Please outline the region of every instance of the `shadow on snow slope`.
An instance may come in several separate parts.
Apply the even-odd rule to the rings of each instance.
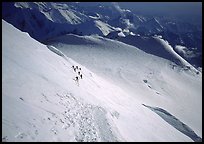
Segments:
[[[163,109],[158,107],[154,107],[148,106],[144,104],[141,104],[144,106],[148,108],[157,114],[163,119],[175,128],[184,134],[192,139],[193,141],[198,142],[202,142],[202,138],[201,138],[189,127],[174,116],[170,114],[170,113]]]

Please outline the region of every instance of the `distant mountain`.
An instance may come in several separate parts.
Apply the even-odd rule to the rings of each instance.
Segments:
[[[94,3],[90,2],[85,3],[83,2],[14,2],[4,2],[2,5],[2,18],[16,27],[21,30],[29,33],[32,37],[41,42],[44,43],[51,38],[62,35],[70,33],[80,35],[98,35],[114,39],[117,37],[112,35],[117,35],[120,37],[125,37],[128,35],[136,35],[141,37],[148,37],[150,38],[156,35],[160,35],[165,40],[167,40],[176,52],[190,63],[197,68],[202,66],[202,28],[196,24],[194,25],[185,21],[163,16],[157,17],[141,15],[131,11],[127,9],[122,9],[115,3],[98,2]],[[182,46],[186,48],[185,54],[177,49],[178,46]]]

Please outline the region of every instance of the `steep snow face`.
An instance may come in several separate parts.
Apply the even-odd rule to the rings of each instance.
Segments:
[[[84,81],[80,81],[79,87],[73,79],[77,74],[71,69],[71,65],[77,65],[82,68],[83,80],[86,81],[86,76],[90,78],[91,71],[87,72],[85,67],[81,66],[65,56],[61,53],[54,53],[48,50],[45,46],[30,38],[27,34],[23,34],[19,31],[12,27],[4,21],[2,21],[4,34],[3,39],[3,77],[2,81],[3,89],[3,115],[2,119],[3,123],[3,133],[2,140],[5,141],[116,141],[120,140],[116,132],[110,127],[110,123],[106,117],[107,111],[98,105],[96,100],[92,97],[95,94],[90,91],[98,92],[98,94],[102,93],[96,89],[102,85],[95,85],[99,82],[88,78],[87,83],[82,84]],[[88,85],[91,91],[85,90]],[[85,102],[84,98],[90,101],[89,103]],[[103,96],[108,96],[108,92]],[[107,130],[107,135],[103,132]],[[93,105],[90,102],[96,103]],[[93,75],[92,77],[98,77]]]
[[[173,58],[177,58],[185,67],[180,66],[180,65],[163,58],[148,54],[136,47],[132,46],[113,40],[107,39],[97,36],[92,37],[86,36],[81,36],[67,35],[65,36],[50,40],[50,45],[53,45],[63,52],[63,53],[89,68],[95,73],[107,79],[111,82],[123,89],[131,96],[132,100],[136,100],[142,103],[160,107],[165,109],[189,126],[200,136],[202,135],[202,101],[201,103],[202,95],[202,78],[201,73],[196,70],[188,63],[173,52],[173,48],[165,41],[157,37],[156,40],[163,45],[163,49],[169,52],[169,56]],[[147,48],[145,49],[151,48],[151,42]]]
[[[82,62],[83,66],[67,56],[69,52],[66,50],[66,54],[55,47],[49,46],[48,48],[44,45],[30,38],[29,35],[18,30],[6,22],[2,20],[2,39],[3,43],[2,48],[2,141],[192,141],[189,137],[178,131],[159,117],[159,116],[146,108],[141,104],[144,102],[157,104],[152,101],[161,101],[160,106],[164,106],[163,100],[156,100],[146,99],[153,90],[144,87],[152,82],[149,78],[146,84],[141,83],[137,85],[144,91],[138,91],[132,95],[117,85],[105,79],[97,74],[86,68],[87,61]],[[128,52],[129,46],[124,44],[96,37],[86,37],[79,42],[77,36],[73,42],[83,43],[87,43],[84,48],[88,47],[94,49],[92,46],[99,48],[96,57],[104,61],[96,61],[95,57],[91,57],[89,52],[87,53],[90,58],[94,58],[89,65],[97,66],[98,71],[101,65],[103,75],[107,71],[117,70],[115,65],[113,65],[115,61],[112,61],[113,68],[112,69],[105,59],[101,59],[101,53],[100,49],[106,50],[117,51],[114,46],[125,49],[127,56],[141,54],[145,57],[146,54],[138,50],[132,49],[133,51]],[[198,116],[200,112],[198,108],[196,113],[192,114],[198,106],[200,101],[196,101],[197,107],[191,107],[195,105],[186,103],[190,108],[185,110],[193,117],[185,119],[185,112],[183,117],[177,113],[172,109],[167,109],[177,116],[199,134],[201,133],[194,124],[196,118],[197,125],[200,126],[200,122]],[[186,74],[180,77],[188,82],[187,76],[194,84],[198,84],[197,91],[199,94],[199,83],[196,83],[197,78],[185,72],[180,72]],[[78,82],[73,79],[78,75],[71,67],[74,66],[80,66],[83,77]],[[132,83],[125,73],[131,74],[131,70],[125,72],[122,66],[118,76],[123,77],[125,82]],[[170,98],[162,94],[160,97],[164,97],[168,105],[174,104],[174,98],[179,98],[179,94],[174,97]],[[195,87],[187,89],[190,94],[194,94]],[[83,47],[75,43],[75,51]],[[111,60],[117,59],[119,63],[123,61],[117,56]],[[171,75],[168,77],[162,73],[167,78],[172,85]],[[127,66],[134,65],[135,62],[129,63],[124,62]],[[198,94],[193,98],[199,100],[200,95]],[[152,95],[152,99],[156,99],[157,95]],[[180,105],[176,108],[187,108]],[[109,69],[103,69],[105,65]],[[120,54],[121,58],[126,55]],[[110,44],[112,44],[112,48],[109,48]],[[72,56],[74,52],[70,50]],[[164,70],[169,70],[166,66]],[[189,95],[185,95],[187,100]],[[69,45],[70,47],[74,47],[74,45]],[[80,54],[85,53],[82,50]],[[152,84],[153,89],[156,86]],[[70,38],[69,40],[64,42],[70,42]],[[111,52],[109,56],[113,56]],[[182,86],[182,82],[178,86]],[[186,86],[193,86],[189,84]],[[104,65],[99,64],[104,63]]]
[[[16,29],[4,21],[2,21],[3,37],[3,77],[2,81],[3,89],[2,93],[3,107],[3,118],[2,116],[3,133],[2,140],[5,141],[123,141],[123,140],[114,123],[114,109],[118,104],[113,100],[116,96],[121,104],[124,99],[122,96],[127,95],[119,88],[107,82],[91,72],[81,65],[68,58],[55,48],[49,47],[50,49],[29,37],[28,34],[25,34]],[[78,81],[73,80],[78,74],[72,70],[72,65],[77,65],[82,68],[83,78]],[[112,92],[118,90],[117,95]]]

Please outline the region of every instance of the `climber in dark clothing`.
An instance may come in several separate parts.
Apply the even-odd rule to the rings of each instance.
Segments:
[[[78,75],[80,75],[80,72],[78,72]]]
[[[77,83],[79,79],[77,75],[75,78]]]
[[[82,74],[80,74],[81,80],[82,78]]]
[[[79,86],[79,77],[77,75],[74,80],[75,80],[77,85]]]

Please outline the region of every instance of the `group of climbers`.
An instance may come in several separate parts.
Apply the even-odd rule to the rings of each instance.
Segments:
[[[74,64],[72,67],[75,73],[76,71],[77,75],[74,80],[78,83],[79,83],[79,78],[83,79],[82,78],[82,75],[81,68],[77,66],[75,68]]]

